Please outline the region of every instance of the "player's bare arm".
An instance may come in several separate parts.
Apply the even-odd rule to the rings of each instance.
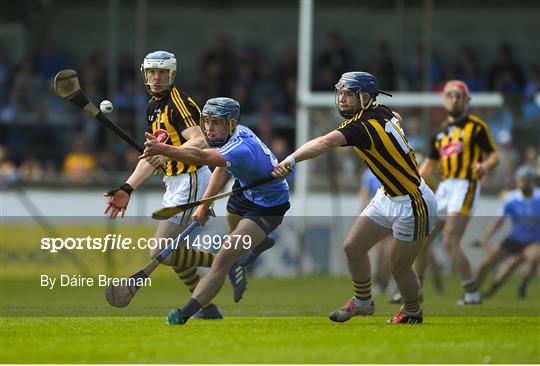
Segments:
[[[486,248],[489,240],[499,229],[502,225],[504,221],[504,216],[501,216],[494,219],[486,230],[483,237],[477,242],[477,246],[481,247]]]
[[[472,167],[473,171],[477,176],[480,179],[484,176],[490,171],[494,169],[499,163],[499,158],[498,153],[497,151],[493,151],[487,155],[487,157],[483,162],[477,163],[473,163]]]
[[[292,171],[296,163],[314,158],[333,148],[345,145],[346,141],[345,137],[340,131],[333,131],[325,135],[309,141],[303,145],[287,158],[276,166],[272,175],[277,178],[283,178],[289,175]]]
[[[164,144],[157,141],[152,134],[146,133],[147,140],[145,143],[145,149],[143,153],[139,158],[140,160],[157,155],[161,155],[192,165],[207,165],[221,167],[226,167],[226,162],[217,149],[202,149],[198,147],[185,144],[180,147]]]
[[[117,189],[104,193],[104,196],[109,197],[104,213],[109,215],[109,219],[115,219],[119,214],[124,217],[130,198],[131,192],[137,188],[150,176],[151,176],[156,168],[146,160],[140,160],[135,169],[124,185]],[[152,158],[160,158],[160,156],[156,156]]]
[[[206,139],[203,132],[199,126],[193,126],[186,129],[181,133],[183,137],[187,140],[184,144],[182,144],[183,147],[188,146],[199,147],[197,148],[204,149],[208,147]]]
[[[439,162],[435,159],[427,158],[425,158],[419,168],[419,172],[421,176],[425,179],[426,179],[432,176],[437,170],[439,166]]]
[[[204,194],[202,199],[214,196],[218,194],[226,184],[230,177],[229,173],[222,167],[216,167],[212,174],[209,184]],[[205,222],[208,220],[208,216],[206,214],[212,203],[206,203],[199,206],[192,216],[193,220],[198,219],[200,224],[204,226]]]

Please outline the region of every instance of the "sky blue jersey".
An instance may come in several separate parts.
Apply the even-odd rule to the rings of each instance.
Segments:
[[[370,169],[365,169],[361,179],[361,185],[364,187],[368,187],[369,193],[369,197],[370,199],[374,197],[376,193],[377,190],[381,187],[381,183],[377,178],[371,171]]]
[[[529,198],[525,198],[520,190],[511,191],[508,195],[502,208],[502,215],[510,217],[512,221],[512,226],[508,238],[524,244],[528,244],[532,242],[540,242],[540,188],[534,190],[533,196]]]
[[[234,133],[229,140],[219,151],[227,163],[226,171],[234,178],[240,181],[241,186],[269,177],[274,168],[278,163],[277,159],[266,145],[248,128],[238,124]],[[288,189],[288,185],[285,179],[277,179],[266,184],[243,192],[244,196],[249,200],[256,204],[266,207],[270,207],[280,205],[289,201]]]

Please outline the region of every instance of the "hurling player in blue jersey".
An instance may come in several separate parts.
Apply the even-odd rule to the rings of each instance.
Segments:
[[[239,124],[240,106],[236,100],[221,97],[208,100],[201,113],[201,126],[207,137],[208,143],[215,148],[205,150],[191,146],[180,149],[159,142],[149,133],[142,159],[155,155],[166,156],[190,164],[216,166],[202,199],[218,194],[231,176],[236,179],[235,186],[244,186],[255,181],[270,177],[278,161],[265,144],[248,128]],[[225,238],[220,251],[215,258],[209,273],[200,281],[187,304],[183,308],[171,310],[167,320],[169,324],[183,324],[213,298],[218,294],[229,272],[235,262],[240,259],[251,264],[258,254],[273,245],[273,240],[267,236],[280,225],[286,212],[290,207],[287,182],[283,179],[276,179],[268,183],[243,192],[230,198],[227,205],[227,218],[229,229],[229,236]],[[207,220],[206,213],[211,204],[201,204],[193,215],[203,225]],[[235,237],[250,237],[251,247],[250,253],[242,246],[235,247],[232,242]],[[240,300],[235,292],[235,301]]]
[[[487,254],[478,268],[475,280],[480,287],[489,269],[505,258],[507,259],[496,274],[493,283],[484,297],[490,297],[523,261],[528,261],[529,268],[519,288],[519,297],[524,298],[526,293],[526,286],[530,279],[534,277],[540,258],[540,189],[535,186],[535,173],[533,169],[527,166],[521,166],[516,173],[517,189],[509,193],[503,205],[500,217],[495,219],[485,232],[484,238],[479,241],[480,246],[487,247],[487,241],[502,225],[505,218],[510,218],[512,223],[510,232],[506,239]]]

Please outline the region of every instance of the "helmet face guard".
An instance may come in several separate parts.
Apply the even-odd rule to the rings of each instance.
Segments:
[[[234,132],[235,126],[230,122],[235,121],[239,122],[240,114],[240,105],[236,100],[229,98],[214,98],[207,101],[201,112],[200,125],[210,146],[215,147],[220,147],[226,144]],[[212,132],[207,129],[207,124],[211,123],[211,121],[216,119],[220,120],[224,125],[227,133],[222,139],[217,139]]]
[[[148,53],[144,59],[140,69],[144,82],[146,88],[149,94],[153,96],[163,96],[168,93],[174,81],[174,77],[177,69],[177,62],[175,57],[172,53],[164,51],[155,51],[155,52]],[[153,92],[149,84],[146,72],[149,69],[161,69],[168,70],[169,79],[167,84],[162,84],[167,87],[162,91],[158,92]]]

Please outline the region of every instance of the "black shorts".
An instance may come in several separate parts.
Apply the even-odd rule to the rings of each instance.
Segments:
[[[522,243],[512,239],[506,238],[501,245],[501,247],[507,251],[512,254],[518,254],[522,252],[528,245],[533,243]]]
[[[268,235],[280,225],[286,212],[291,207],[289,202],[277,206],[265,207],[254,203],[245,198],[242,192],[238,194],[231,196],[227,204],[227,211],[233,214],[238,215],[244,218],[249,219],[254,222]]]

